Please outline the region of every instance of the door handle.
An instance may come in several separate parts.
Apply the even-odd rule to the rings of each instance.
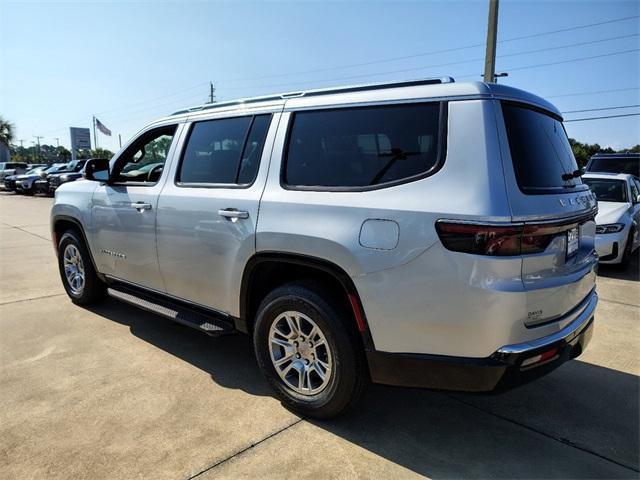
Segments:
[[[136,203],[131,203],[131,207],[136,209],[140,212],[144,211],[145,210],[150,210],[152,207],[150,203],[140,202],[134,202]]]
[[[238,219],[245,219],[249,218],[249,212],[230,208],[225,209],[221,209],[217,211],[219,215],[228,219],[234,222]]]

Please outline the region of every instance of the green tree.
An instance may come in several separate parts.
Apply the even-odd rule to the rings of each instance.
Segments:
[[[66,162],[67,161],[71,158],[71,152],[68,150],[63,146],[59,146],[56,150],[56,154],[59,159]]]
[[[100,148],[95,149],[91,150],[90,154],[90,158],[101,158],[110,160],[113,157],[114,153],[106,149]]]
[[[579,167],[584,167],[592,156],[597,153],[617,153],[609,147],[603,148],[598,144],[592,144],[582,143],[572,138],[569,138],[569,142]]]
[[[78,150],[77,155],[77,159],[101,158],[110,159],[113,157],[114,153],[106,149],[100,148],[89,150],[88,149]]]
[[[14,138],[14,132],[15,128],[13,124],[7,120],[0,116],[0,140],[5,146],[10,147],[11,144]]]

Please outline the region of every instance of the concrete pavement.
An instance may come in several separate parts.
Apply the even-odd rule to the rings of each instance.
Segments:
[[[0,478],[419,478],[513,478],[639,478],[640,285],[637,261],[628,273],[602,268],[598,287],[601,297],[594,337],[586,354],[547,377],[506,394],[485,396],[372,386],[356,412],[329,422],[308,421],[288,412],[273,398],[256,365],[249,339],[239,335],[215,339],[110,299],[88,310],[70,303],[60,284],[47,222],[51,199],[0,194],[0,470]]]

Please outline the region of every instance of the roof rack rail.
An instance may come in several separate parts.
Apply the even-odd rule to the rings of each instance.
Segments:
[[[387,82],[372,83],[346,86],[324,88],[305,91],[296,91],[287,93],[264,96],[202,105],[184,109],[175,112],[170,115],[176,115],[232,106],[268,101],[302,97],[316,96],[337,93],[347,93],[374,90],[392,88],[408,87],[426,85],[449,83],[455,83],[453,77],[449,76],[445,77]]]

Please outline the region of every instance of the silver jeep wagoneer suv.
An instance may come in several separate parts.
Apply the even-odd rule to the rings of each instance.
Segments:
[[[326,419],[354,404],[369,381],[388,384],[472,391],[503,389],[541,375],[580,354],[590,339],[596,303],[595,198],[582,181],[557,109],[541,98],[504,85],[454,82],[446,78],[301,92],[201,106],[177,112],[146,127],[109,162],[89,161],[84,180],[66,184],[57,190],[51,221],[62,281],[72,301],[83,306],[107,294],[216,336],[240,331],[252,336],[259,367],[286,406],[304,414]]]

